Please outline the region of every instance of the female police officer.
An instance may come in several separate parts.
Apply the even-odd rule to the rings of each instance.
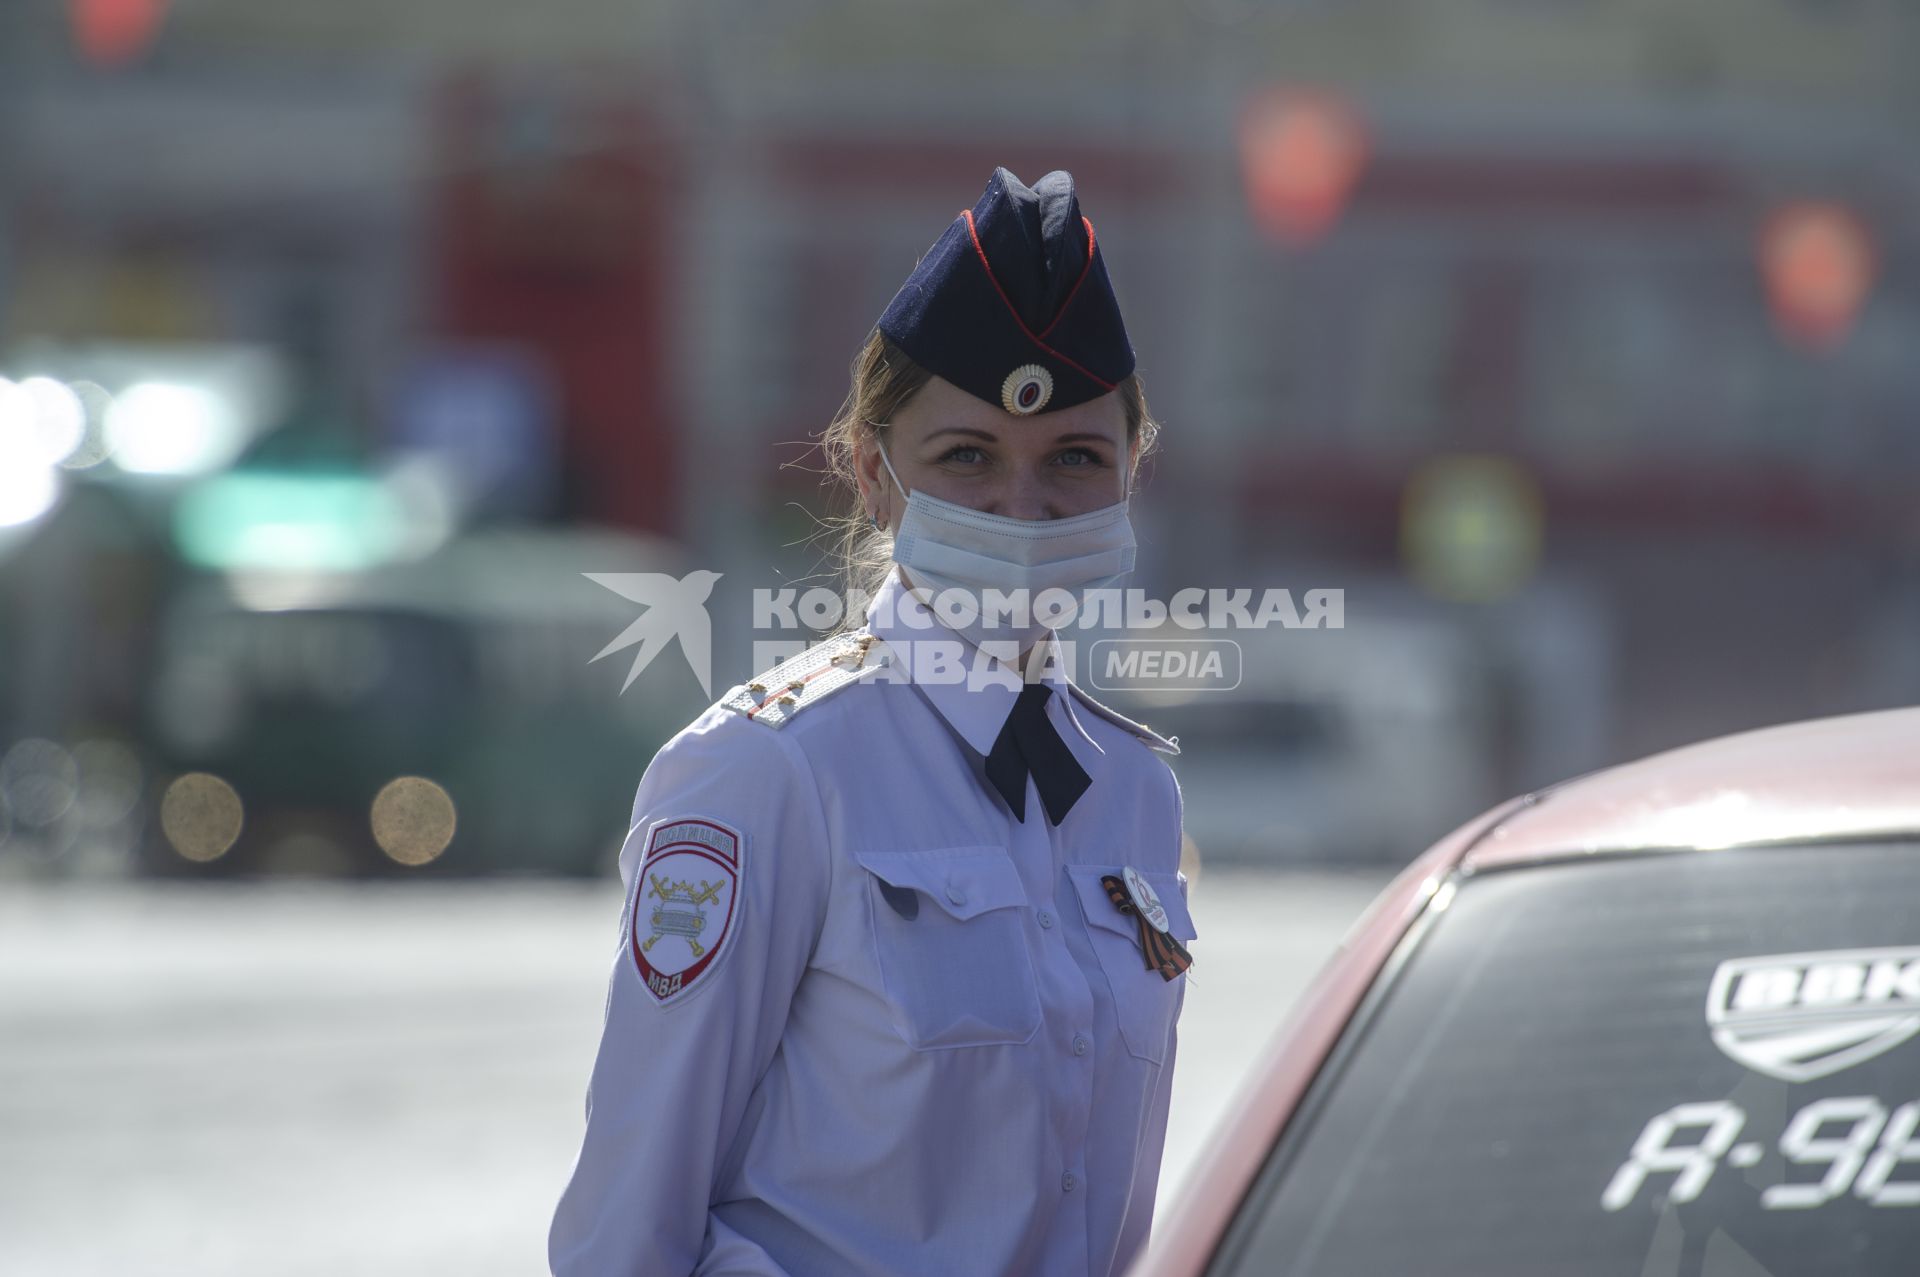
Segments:
[[[561,1277],[709,1274],[1112,1274],[1144,1244],[1153,1207],[1192,927],[1178,870],[1180,806],[1163,739],[1093,702],[1063,674],[1059,648],[1024,592],[1077,593],[1114,584],[1133,565],[1127,499],[1148,422],[1124,328],[1093,232],[1063,171],[1028,188],[1004,168],[926,255],[887,309],[856,366],[854,392],[826,442],[879,535],[891,534],[892,562],[862,628],[837,636],[731,692],[660,750],[639,785],[621,865],[628,895],[582,1150],[551,1226],[550,1260]]]

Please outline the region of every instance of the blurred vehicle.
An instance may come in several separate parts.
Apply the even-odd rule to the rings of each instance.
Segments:
[[[149,731],[162,773],[217,776],[245,816],[233,845],[188,846],[163,817],[143,845],[147,868],[242,872],[366,872],[432,860],[445,872],[601,872],[612,866],[635,786],[650,756],[699,701],[700,689],[683,673],[685,699],[621,693],[621,661],[590,664],[589,659],[635,618],[634,605],[580,575],[584,571],[667,571],[671,557],[662,543],[615,533],[515,531],[468,534],[425,559],[353,574],[256,573],[200,578],[173,599],[161,639]],[[391,835],[376,833],[376,799],[402,778],[421,778],[445,795],[411,782],[416,799],[390,812]]]
[[[1607,758],[1610,649],[1604,621],[1581,590],[1548,582],[1494,607],[1453,608],[1425,597],[1404,583],[1327,571],[1345,582],[1342,626],[1203,635],[1171,628],[1146,636],[1178,644],[1215,643],[1229,647],[1225,678],[1212,685],[1193,679],[1183,688],[1143,683],[1127,688],[1125,704],[1162,734],[1179,736],[1181,754],[1173,760],[1182,788],[1185,827],[1203,857],[1216,862],[1404,864],[1415,847],[1506,794],[1590,769]],[[1097,647],[1091,661],[1096,685],[1102,672]]]
[[[1596,773],[1508,802],[1444,839],[1399,877],[1349,934],[1232,1109],[1232,1119],[1160,1227],[1135,1277],[1431,1274],[1464,1277],[1912,1273],[1920,1229],[1920,967],[1920,783],[1920,709],[1813,721],[1731,736]]]
[[[1140,693],[1140,711],[1158,732],[1179,736],[1182,753],[1173,760],[1181,783],[1185,830],[1208,860],[1275,863],[1385,861],[1499,796],[1493,780],[1494,746],[1469,635],[1442,622],[1373,618],[1351,631],[1296,631],[1276,640],[1284,655],[1267,667],[1249,661],[1241,684],[1229,690]],[[1383,774],[1397,777],[1387,793],[1376,782]]]

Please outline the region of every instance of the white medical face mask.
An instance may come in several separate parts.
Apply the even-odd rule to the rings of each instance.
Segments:
[[[1066,519],[1032,520],[989,514],[934,497],[919,489],[907,494],[881,445],[881,459],[908,504],[895,534],[892,558],[908,572],[914,586],[924,589],[942,623],[976,645],[986,641],[1016,641],[1022,650],[1041,639],[1048,627],[1042,617],[1062,626],[1074,612],[1056,613],[1035,604],[1050,589],[1073,597],[1076,609],[1087,591],[1113,586],[1134,568],[1136,546],[1125,497],[1112,505]],[[999,607],[1000,599],[1012,599],[1013,607]]]

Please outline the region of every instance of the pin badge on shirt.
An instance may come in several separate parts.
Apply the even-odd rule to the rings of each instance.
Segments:
[[[1154,890],[1136,870],[1129,866],[1123,870],[1124,876],[1102,875],[1101,884],[1120,913],[1134,915],[1139,929],[1139,940],[1147,969],[1161,974],[1164,980],[1171,981],[1192,966],[1192,957],[1170,933],[1170,923],[1165,909]]]

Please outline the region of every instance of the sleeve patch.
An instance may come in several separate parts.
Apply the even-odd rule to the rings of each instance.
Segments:
[[[738,831],[706,817],[687,817],[659,821],[650,829],[646,849],[636,872],[628,939],[630,951],[645,987],[660,1005],[680,1001],[716,964],[738,926],[740,873],[744,839]]]

